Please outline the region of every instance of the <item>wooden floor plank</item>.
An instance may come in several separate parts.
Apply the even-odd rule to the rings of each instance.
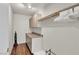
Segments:
[[[14,46],[11,54],[12,55],[31,55],[31,54],[28,48],[25,43],[21,44],[18,44],[17,48],[15,47]]]

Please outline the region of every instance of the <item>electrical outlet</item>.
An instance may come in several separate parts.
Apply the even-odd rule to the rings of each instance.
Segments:
[[[9,52],[9,48],[7,48],[7,52]]]

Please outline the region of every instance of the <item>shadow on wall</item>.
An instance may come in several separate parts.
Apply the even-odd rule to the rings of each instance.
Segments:
[[[15,30],[14,39],[14,47],[17,47],[18,43],[17,45],[17,32]]]

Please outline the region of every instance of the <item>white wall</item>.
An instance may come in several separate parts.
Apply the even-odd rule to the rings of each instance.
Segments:
[[[71,54],[71,55],[75,54],[79,54],[79,28],[74,27],[70,27],[64,26],[62,27],[54,27],[44,28],[42,29],[43,39],[43,48],[46,49],[52,49],[54,53],[55,52],[57,54],[64,54],[62,55],[67,54]]]
[[[26,38],[25,33],[26,33],[30,32],[29,27],[29,20],[30,16],[23,15],[19,14],[14,14],[14,31],[18,32],[17,33],[17,39],[18,43],[22,43],[26,42]]]
[[[34,32],[41,34],[41,28],[39,27],[33,27],[32,26],[31,31]]]
[[[14,36],[13,33],[14,35],[13,30],[13,12],[11,6],[10,4],[9,9],[9,53],[10,55],[14,44]]]
[[[0,5],[0,54],[7,54],[7,49],[9,46],[9,19],[8,21],[9,17],[9,4],[5,3],[6,4],[2,3]]]
[[[73,21],[72,23],[71,19],[70,19],[65,16],[69,16],[67,15],[72,13],[71,8],[67,14],[67,11],[62,12],[61,11],[60,16],[62,16],[55,19],[53,17],[50,19],[40,22],[41,23],[43,38],[43,48],[46,49],[51,49],[57,54],[78,54],[79,56],[79,21]],[[75,12],[79,12],[79,6],[75,11]],[[63,21],[60,21],[61,20]]]

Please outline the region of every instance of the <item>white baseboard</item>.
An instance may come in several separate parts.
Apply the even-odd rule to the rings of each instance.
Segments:
[[[25,43],[27,42],[25,41],[21,42],[18,42],[18,44]]]
[[[11,55],[11,52],[12,52],[13,46],[11,48],[9,48],[9,55]],[[14,44],[13,44],[14,45]]]

